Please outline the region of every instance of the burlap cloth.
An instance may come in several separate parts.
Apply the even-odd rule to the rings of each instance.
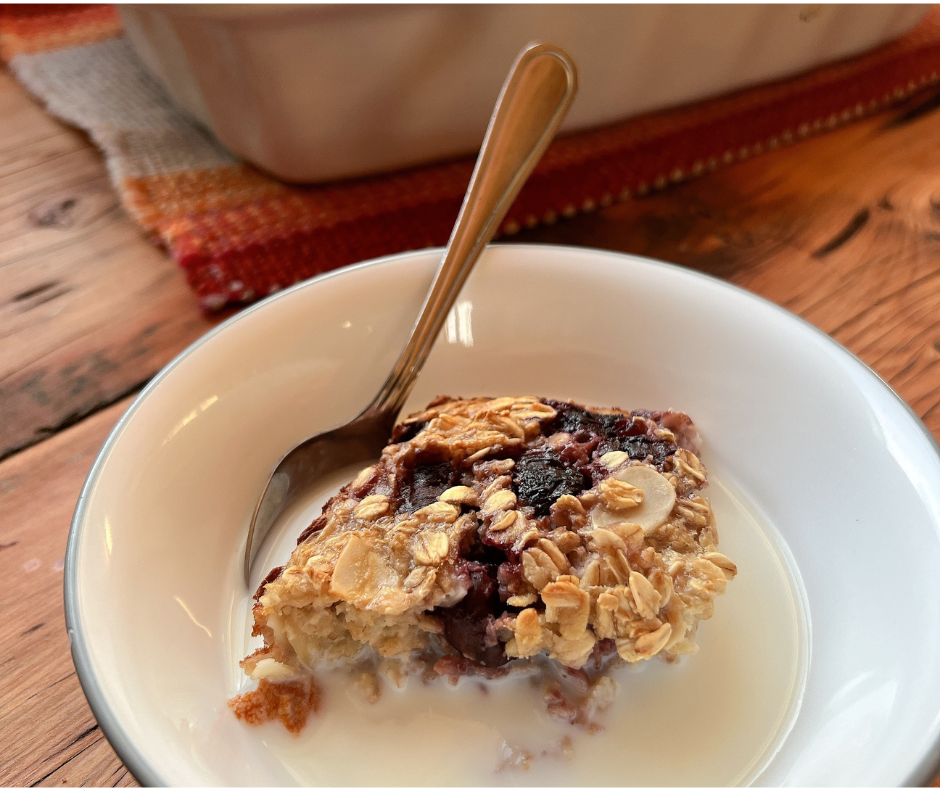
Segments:
[[[85,130],[102,150],[125,209],[182,267],[204,310],[216,310],[227,304],[248,302],[319,273],[370,257],[446,243],[473,166],[472,158],[379,176],[312,187],[287,186],[241,162],[176,108],[162,88],[141,66],[125,38],[113,6],[0,6],[0,54],[20,81],[56,116]],[[559,139],[553,144],[508,214],[501,231],[508,234],[632,198],[838,126],[877,111],[937,81],[940,73],[940,11],[933,8],[913,31],[875,51],[779,82]]]

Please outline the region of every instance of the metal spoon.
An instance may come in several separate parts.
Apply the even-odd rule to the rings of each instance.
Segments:
[[[244,570],[246,585],[255,553],[279,515],[319,478],[339,468],[377,458],[388,441],[397,418],[466,279],[486,244],[490,241],[518,193],[553,138],[577,91],[577,74],[573,61],[562,49],[540,43],[524,49],[517,58],[498,97],[467,192],[443,258],[407,344],[377,396],[361,414],[332,430],[310,437],[288,452],[277,464],[253,513],[245,547]]]

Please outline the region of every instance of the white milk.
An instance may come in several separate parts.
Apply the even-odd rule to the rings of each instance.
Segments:
[[[302,784],[463,785],[649,785],[738,784],[752,782],[782,742],[794,718],[802,693],[808,659],[808,633],[799,586],[777,535],[737,491],[713,478],[707,491],[718,521],[721,550],[737,563],[739,573],[715,604],[715,617],[700,624],[696,638],[701,651],[672,665],[656,660],[612,672],[621,689],[612,707],[598,718],[604,730],[594,734],[547,716],[539,690],[526,675],[491,682],[464,678],[454,688],[444,679],[426,687],[414,676],[402,691],[384,683],[380,701],[370,706],[338,671],[317,677],[324,691],[323,705],[299,737],[292,736],[275,723],[253,729],[259,741]],[[254,588],[270,567],[286,562],[300,530],[317,516],[327,497],[354,475],[348,471],[325,480],[319,492],[290,516],[291,523],[264,544],[253,577]],[[245,597],[243,617],[236,617],[233,663],[252,650]],[[529,769],[499,765],[512,750],[532,753]],[[563,758],[559,744],[568,736],[574,753]]]

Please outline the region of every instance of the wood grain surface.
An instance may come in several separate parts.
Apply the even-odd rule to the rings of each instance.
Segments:
[[[0,72],[0,458],[0,548],[0,784],[135,784],[98,729],[75,677],[63,624],[61,565],[69,523],[80,486],[105,436],[136,391],[173,356],[214,324],[201,315],[180,271],[146,240],[121,210],[108,184],[102,159],[83,135],[49,118],[4,72]],[[873,367],[908,401],[937,437],[940,433],[940,116],[940,95],[920,94],[897,109],[651,195],[517,236],[512,240],[574,244],[631,252],[672,261],[725,278],[784,306],[831,334]]]
[[[0,71],[0,458],[40,440],[136,390],[176,354],[220,319],[208,320],[195,308],[195,301],[179,270],[164,254],[143,239],[137,226],[122,212],[99,153],[81,133],[58,122],[26,96],[7,71]]]
[[[106,435],[131,400],[126,398],[43,442],[0,463],[0,595],[4,624],[0,631],[0,785],[136,785],[103,736],[86,703],[74,671],[65,627],[62,597],[63,565],[69,521],[84,479]]]

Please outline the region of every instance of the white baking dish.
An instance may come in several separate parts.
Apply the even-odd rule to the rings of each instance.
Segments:
[[[500,86],[514,57],[525,44],[537,40],[559,44],[571,53],[579,66],[581,90],[562,130],[579,130],[777,78],[860,52],[905,33],[927,10],[928,5],[506,5],[137,5],[120,7],[127,33],[140,56],[182,107],[211,129],[229,149],[279,177],[290,181],[313,182],[385,171],[471,152],[479,145]]]

